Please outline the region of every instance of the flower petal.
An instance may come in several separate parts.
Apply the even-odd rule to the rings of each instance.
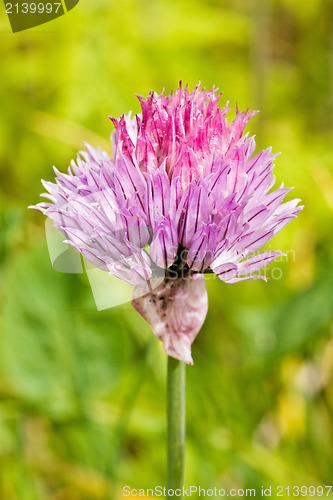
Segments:
[[[276,251],[268,251],[257,254],[259,255],[253,256],[237,265],[239,270],[238,274],[242,276],[254,273],[262,269],[269,264],[278,257],[286,255],[282,252]]]

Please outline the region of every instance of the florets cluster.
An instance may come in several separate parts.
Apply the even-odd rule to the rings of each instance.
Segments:
[[[197,86],[191,93],[180,85],[177,91],[167,96],[151,92],[146,100],[139,96],[142,112],[132,118],[130,114],[112,120],[116,128],[112,134],[113,156],[85,144],[86,151],[80,152],[76,162],[72,162],[66,174],[56,170],[56,184],[43,181],[50,203],[40,203],[36,207],[53,220],[55,225],[66,237],[66,242],[74,246],[93,264],[134,285],[150,279],[157,268],[166,270],[168,277],[182,272],[183,277],[193,273],[215,272],[221,280],[230,283],[246,279],[265,278],[258,275],[248,276],[260,270],[282,253],[275,250],[254,254],[301,211],[297,199],[282,203],[290,188],[281,187],[271,191],[275,181],[272,171],[275,157],[269,148],[253,156],[255,149],[255,138],[242,135],[247,122],[255,113],[236,111],[236,118],[229,124],[226,117],[229,107],[220,108],[218,104],[220,96],[215,90],[206,91]]]

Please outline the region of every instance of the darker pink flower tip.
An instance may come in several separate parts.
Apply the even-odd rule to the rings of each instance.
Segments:
[[[215,89],[206,91],[197,86],[191,93],[180,85],[177,91],[167,96],[151,92],[147,99],[138,96],[143,112],[131,118],[131,114],[112,120],[116,128],[111,137],[113,152],[112,159],[103,151],[86,145],[86,151],[79,154],[76,162],[72,162],[67,174],[56,171],[56,183],[42,182],[49,194],[42,195],[50,199],[51,203],[40,203],[36,207],[53,220],[56,227],[65,234],[67,242],[75,247],[93,264],[134,285],[139,285],[151,279],[158,270],[164,270],[167,279],[191,276],[196,273],[214,272],[220,279],[228,283],[257,278],[266,279],[256,273],[282,253],[277,251],[256,252],[297,215],[303,207],[298,206],[298,199],[282,203],[290,189],[282,186],[272,191],[275,181],[272,171],[275,157],[269,148],[255,155],[255,138],[242,135],[246,124],[255,113],[241,112],[237,109],[235,119],[229,124],[226,117],[229,107],[220,108],[218,104],[220,96]]]

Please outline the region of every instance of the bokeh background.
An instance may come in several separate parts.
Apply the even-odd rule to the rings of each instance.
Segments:
[[[12,35],[3,4],[0,8],[0,96],[1,228],[0,447],[0,500],[101,500],[122,498],[122,485],[143,488],[165,485],[165,395],[166,359],[159,342],[129,304],[98,312],[86,274],[61,274],[52,268],[45,239],[44,216],[26,207],[39,201],[40,179],[53,180],[52,164],[64,171],[84,140],[110,151],[109,136],[113,126],[107,117],[140,110],[134,92],[147,95],[150,90],[175,89],[182,78],[192,89],[199,80],[207,89],[215,85],[224,91],[220,104],[261,110],[246,128],[256,136],[258,149],[272,145],[275,152],[281,151],[275,170],[277,182],[296,187],[291,194],[302,199],[306,210],[269,244],[269,248],[287,251],[287,258],[267,268],[268,283],[253,281],[228,286],[218,280],[208,280],[209,310],[206,322],[193,347],[194,366],[187,369],[187,435],[186,484],[204,487],[249,488],[273,487],[272,497],[277,486],[332,485],[333,415],[333,234],[332,230],[333,200],[333,9],[331,0],[113,0],[82,1],[70,13],[43,26]]]

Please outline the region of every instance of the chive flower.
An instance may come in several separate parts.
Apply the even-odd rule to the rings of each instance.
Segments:
[[[152,91],[146,99],[138,96],[143,111],[132,118],[131,113],[118,118],[111,118],[115,128],[111,135],[113,153],[111,158],[103,151],[85,143],[86,151],[79,152],[76,163],[72,161],[67,173],[61,173],[55,168],[56,183],[42,181],[48,193],[41,195],[51,200],[34,206],[43,212],[65,236],[65,242],[74,246],[88,261],[135,286],[133,305],[152,327],[153,331],[163,341],[166,354],[192,365],[191,345],[203,323],[207,312],[207,297],[204,273],[215,273],[223,282],[232,283],[252,279],[267,279],[256,273],[283,253],[276,251],[257,252],[265,244],[298,214],[303,207],[298,205],[298,199],[282,203],[290,188],[280,187],[274,190],[275,178],[272,173],[275,156],[269,147],[255,155],[255,138],[243,134],[246,124],[256,112],[241,112],[236,108],[236,118],[229,124],[227,120],[228,104],[222,110],[218,104],[221,95],[214,89],[205,92],[198,84],[191,93],[180,85],[177,91],[166,96]],[[154,279],[162,274],[163,278],[155,287]]]

